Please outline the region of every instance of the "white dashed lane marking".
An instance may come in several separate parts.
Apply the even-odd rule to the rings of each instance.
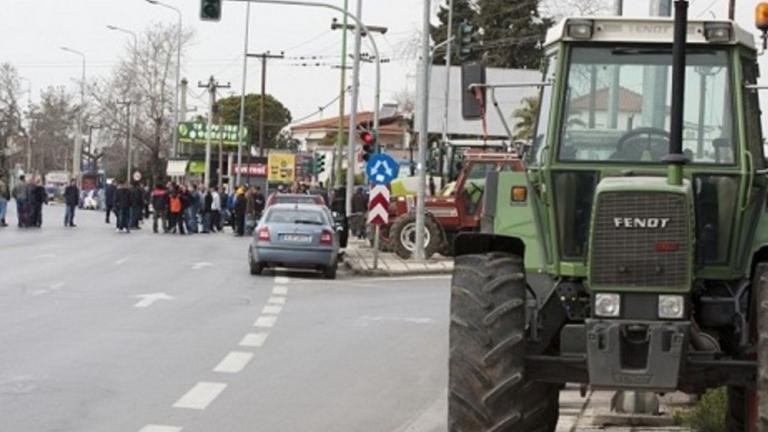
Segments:
[[[275,284],[285,284],[290,283],[291,279],[288,277],[280,276],[276,276],[274,280]]]
[[[286,303],[286,298],[284,297],[271,297],[267,300],[269,304],[273,304],[282,305]]]
[[[147,425],[138,431],[141,432],[181,432],[182,428],[181,427],[162,425]]]
[[[256,321],[254,324],[254,327],[269,328],[273,327],[276,322],[277,318],[276,316],[260,316]]]
[[[287,295],[288,289],[286,286],[274,286],[273,290],[273,294],[282,295]]]
[[[172,407],[179,408],[203,410],[221,394],[228,385],[224,383],[204,382],[199,382],[175,403]]]
[[[117,260],[113,263],[118,266],[119,266],[127,262],[128,260],[128,258],[125,258]]]
[[[214,368],[214,372],[225,373],[237,373],[242,371],[253,358],[253,353],[247,352],[232,351]]]
[[[278,315],[282,310],[282,306],[278,305],[266,305],[262,310],[262,314],[269,315]]]
[[[244,347],[248,347],[257,348],[263,346],[268,336],[268,333],[249,333],[240,341],[239,345]]]

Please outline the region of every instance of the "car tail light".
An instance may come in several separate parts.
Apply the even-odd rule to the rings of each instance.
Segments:
[[[332,245],[333,241],[333,232],[329,230],[323,230],[321,234],[320,235],[320,244],[323,245]]]
[[[263,227],[258,230],[258,240],[261,241],[265,241],[269,242],[270,240],[270,233],[268,228],[267,227]]]

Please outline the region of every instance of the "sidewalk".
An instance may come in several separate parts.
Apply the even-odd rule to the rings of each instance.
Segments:
[[[404,260],[392,253],[379,252],[378,269],[373,269],[374,251],[367,242],[351,238],[345,254],[343,265],[354,275],[369,276],[389,276],[450,274],[453,269],[453,259],[436,255],[427,261],[419,262],[412,260]]]

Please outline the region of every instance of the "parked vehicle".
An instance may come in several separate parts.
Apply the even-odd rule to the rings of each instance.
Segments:
[[[320,195],[297,194],[293,194],[274,192],[268,196],[265,206],[268,207],[277,204],[307,204],[326,205],[324,198]]]
[[[268,208],[254,231],[254,237],[249,249],[249,264],[251,275],[261,274],[265,268],[280,267],[315,269],[321,272],[327,279],[335,279],[337,270],[340,246],[339,237],[330,212],[327,207],[314,204],[275,204]]]

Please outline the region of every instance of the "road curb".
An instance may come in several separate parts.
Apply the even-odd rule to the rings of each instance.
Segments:
[[[379,277],[419,276],[430,275],[448,275],[452,274],[453,269],[443,268],[436,268],[432,269],[428,268],[419,269],[415,268],[410,268],[406,271],[394,271],[381,268],[375,270],[371,268],[364,268],[356,267],[348,261],[344,261],[344,266],[348,273],[356,276]]]

